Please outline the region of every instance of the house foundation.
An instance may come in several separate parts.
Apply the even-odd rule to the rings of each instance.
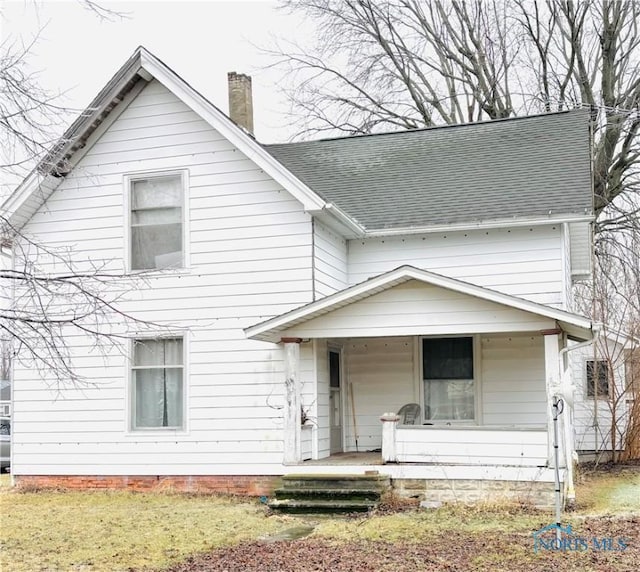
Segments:
[[[454,480],[440,479],[393,479],[391,484],[393,488],[401,497],[414,498],[431,503],[452,502],[472,503],[479,502],[520,502],[530,504],[535,507],[548,509],[554,506],[554,484],[549,482],[529,481],[484,480],[474,479]]]
[[[25,490],[42,489],[89,490],[127,490],[141,492],[171,492],[213,494],[217,493],[250,496],[270,496],[281,481],[281,477],[277,476],[230,475],[162,476],[107,476],[89,475],[85,476],[67,475],[21,475],[14,477],[14,482],[17,488]]]
[[[204,475],[192,476],[131,476],[23,475],[14,477],[16,488],[23,490],[50,489],[77,490],[126,490],[140,492],[167,492],[213,494],[228,494],[244,496],[271,496],[281,483],[283,477],[270,475],[256,476],[251,475],[219,476]],[[392,478],[390,482],[392,488],[400,497],[417,499],[431,503],[456,502],[466,503],[485,502],[523,502],[539,508],[551,508],[554,504],[554,486],[553,482],[535,481],[423,478]]]

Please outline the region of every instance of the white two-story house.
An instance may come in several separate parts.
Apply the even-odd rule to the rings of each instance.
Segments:
[[[72,366],[88,383],[52,384],[34,368],[17,360],[14,373],[12,475],[18,484],[78,486],[159,486],[267,494],[279,476],[289,473],[337,474],[379,471],[402,491],[448,490],[455,498],[519,491],[547,500],[554,487],[553,399],[568,395],[569,343],[592,340],[592,322],[572,312],[572,281],[589,275],[593,215],[588,114],[581,110],[473,124],[277,145],[261,145],[246,128],[250,98],[248,78],[235,76],[231,120],[147,50],[139,47],[70,129],[62,145],[2,206],[18,236],[66,249],[75,266],[145,277],[139,288],[123,293],[117,308],[151,325],[96,353],[81,330],[68,331]],[[560,476],[570,494],[573,439],[570,406],[566,406],[558,426]]]

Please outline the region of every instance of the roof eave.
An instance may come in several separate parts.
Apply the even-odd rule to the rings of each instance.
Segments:
[[[179,97],[199,115],[296,198],[307,212],[317,212],[327,208],[326,201],[300,180],[261,146],[252,137],[157,58],[143,47],[139,47],[98,94],[87,109],[65,132],[59,144],[41,160],[24,182],[2,203],[2,210],[20,227],[31,217],[29,213],[21,217],[19,212],[42,184],[43,178],[50,177],[55,172],[56,180],[53,189],[66,173],[61,167],[62,162],[68,161],[82,147],[104,118],[105,111],[112,109],[121,101],[122,90],[139,76],[146,81],[156,79]],[[346,214],[327,209],[335,220],[353,232],[359,228],[356,222]]]
[[[594,214],[561,214],[542,217],[497,219],[482,221],[474,221],[436,225],[402,227],[371,229],[365,229],[364,236],[373,238],[375,237],[433,233],[444,232],[478,230],[501,228],[511,228],[537,226],[553,224],[580,222],[592,222],[596,219]]]
[[[99,125],[112,109],[120,103],[126,94],[132,87],[134,83],[142,79],[148,82],[152,79],[143,69],[141,58],[144,48],[138,47],[134,53],[107,83],[80,116],[70,125],[54,148],[40,162],[38,166],[42,173],[49,173],[60,167],[60,163],[65,160],[65,154],[74,153]],[[63,170],[62,175],[66,174]]]
[[[269,153],[246,132],[158,59],[142,48],[141,55],[142,66],[156,79],[166,87],[181,97],[192,109],[253,161],[301,202],[305,210],[309,211],[323,209],[327,203],[321,197],[296,177]]]
[[[142,70],[140,56],[143,48],[139,47],[134,53],[107,83],[84,111],[65,131],[59,140],[53,147],[38,163],[24,180],[5,200],[0,208],[11,225],[17,230],[29,219],[32,213],[21,216],[21,212],[30,199],[39,189],[54,190],[66,174],[65,164],[79,150],[83,148],[89,138],[99,127],[103,121],[132,88],[134,83],[141,79],[148,81],[152,79]]]
[[[360,238],[366,236],[366,229],[355,220],[340,209],[334,203],[326,203],[323,209],[308,212],[319,220],[333,229],[346,239]]]

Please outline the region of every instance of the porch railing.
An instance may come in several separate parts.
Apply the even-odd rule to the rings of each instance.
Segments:
[[[519,466],[543,466],[547,464],[548,448],[546,427],[536,428],[523,428],[504,426],[460,426],[398,425],[394,415],[386,415],[381,418],[383,422],[383,434],[382,457],[385,462],[414,463],[432,463]]]

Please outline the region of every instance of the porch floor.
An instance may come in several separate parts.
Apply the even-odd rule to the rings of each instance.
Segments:
[[[306,475],[347,475],[366,474],[372,471],[388,476],[392,479],[477,480],[501,481],[554,482],[554,469],[548,467],[503,465],[412,463],[399,463],[383,464],[380,452],[348,452],[335,454],[322,459],[304,461],[296,465],[283,466],[283,474]]]
[[[332,466],[349,465],[382,465],[382,458],[380,452],[344,452],[342,453],[336,453],[321,459],[304,461],[302,465],[328,465]]]

